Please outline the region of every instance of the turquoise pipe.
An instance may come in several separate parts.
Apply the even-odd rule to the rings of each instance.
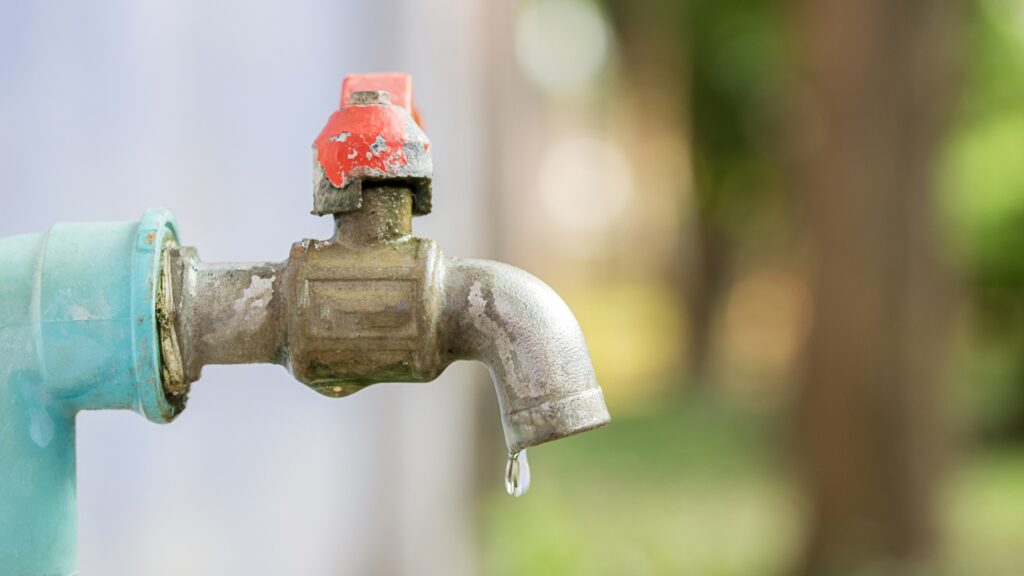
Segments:
[[[155,315],[155,304],[162,250],[167,242],[177,240],[171,213],[161,209],[147,210],[140,222],[57,224],[46,233],[0,238],[0,573],[9,576],[67,576],[77,572],[76,551],[75,415],[87,409],[132,409],[155,422],[169,422],[178,412],[163,393]]]

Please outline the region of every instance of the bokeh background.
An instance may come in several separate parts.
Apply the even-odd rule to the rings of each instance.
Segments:
[[[131,413],[86,413],[78,418],[81,575],[232,574],[756,575],[771,574],[1018,574],[1024,554],[1024,1],[754,0],[298,0],[290,2],[0,0],[0,235],[36,232],[58,221],[137,219],[145,208],[162,204],[176,213],[183,240],[208,260],[281,260],[294,240],[330,235],[331,222],[310,216],[310,144],[335,106],[343,74],[379,70],[410,71],[435,154],[435,212],[414,225],[454,256],[499,258],[538,274],[563,295],[580,319],[614,420],[608,428],[530,450],[534,486],[519,500],[503,494],[504,451],[494,398],[483,367],[460,363],[433,384],[380,385],[341,401],[319,397],[273,366],[211,367],[194,386],[188,409],[170,426],[156,426]]]

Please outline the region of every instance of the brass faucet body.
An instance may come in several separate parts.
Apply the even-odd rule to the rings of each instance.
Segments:
[[[287,318],[289,367],[296,379],[329,396],[344,396],[375,382],[426,381],[434,379],[443,370],[437,346],[442,287],[439,280],[443,258],[435,242],[410,235],[411,195],[407,189],[379,188],[364,191],[364,205],[361,211],[337,215],[337,236],[328,242],[305,241],[294,245],[286,267],[285,298],[294,303],[294,313]]]

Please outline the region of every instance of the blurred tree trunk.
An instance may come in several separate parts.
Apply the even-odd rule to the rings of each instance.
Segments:
[[[690,36],[685,33],[687,5],[669,0],[652,0],[638,3],[627,0],[603,0],[616,29],[633,107],[637,110],[636,131],[647,140],[656,140],[659,132],[668,130],[678,133],[686,144],[686,153],[691,153],[693,135],[690,120]],[[702,387],[705,383],[712,335],[712,308],[719,299],[718,277],[702,273],[702,267],[715,271],[723,268],[705,239],[711,237],[714,227],[691,199],[693,182],[689,174],[677,181],[659,181],[656,185],[674,187],[673,192],[682,197],[678,242],[679,248],[665,264],[664,274],[672,283],[680,302],[686,303],[682,320],[688,336],[688,347],[680,357],[687,370],[686,386]],[[693,165],[692,158],[680,158],[678,164]]]
[[[710,218],[706,207],[698,204],[698,216],[691,222],[696,232],[691,238],[697,244],[691,254],[689,268],[678,283],[687,303],[689,326],[689,347],[686,364],[690,378],[690,384],[701,390],[707,389],[713,377],[712,368],[715,316],[725,292],[731,267],[729,255],[729,238],[717,223]],[[698,183],[704,179],[698,178]]]
[[[687,385],[705,389],[713,378],[715,319],[730,283],[736,252],[743,240],[740,231],[749,228],[777,191],[777,162],[764,143],[776,140],[765,135],[771,133],[779,64],[777,7],[759,0],[652,0],[638,3],[629,0],[605,0],[617,28],[625,69],[638,115],[638,132],[645,135],[668,129],[683,135],[689,157],[678,162],[689,167],[684,176],[671,183],[683,198],[678,250],[665,273],[675,283],[681,301],[686,303],[686,321],[689,345],[686,351]]]
[[[794,182],[808,211],[810,239],[816,251],[814,275],[815,318],[807,353],[797,423],[811,503],[810,533],[802,574],[903,574],[912,569],[926,569],[934,559],[937,532],[935,498],[941,464],[943,366],[948,289],[937,254],[932,178],[953,96],[960,45],[957,2],[937,0],[801,0],[794,4],[802,79],[796,98],[798,113]]]

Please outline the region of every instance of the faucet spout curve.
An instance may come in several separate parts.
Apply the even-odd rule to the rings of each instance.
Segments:
[[[450,258],[447,263],[444,281],[444,300],[440,323],[440,349],[443,365],[456,360],[478,360],[485,364],[491,373],[498,399],[507,447],[511,453],[539,444],[603,426],[611,420],[601,390],[598,385],[583,334],[575,317],[563,300],[545,283],[521,269],[494,261]]]

